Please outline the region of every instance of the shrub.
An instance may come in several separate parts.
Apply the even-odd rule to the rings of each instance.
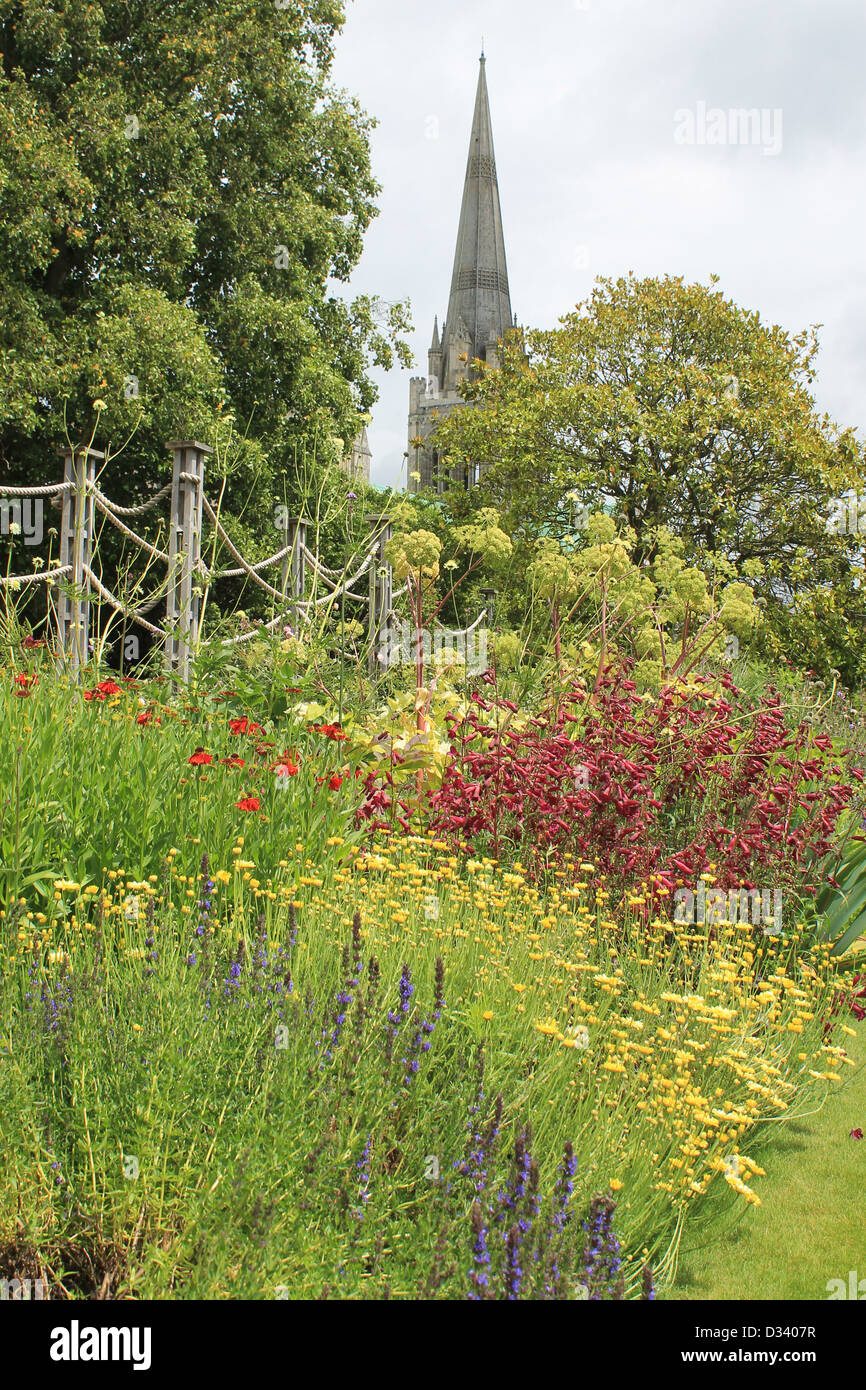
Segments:
[[[653,874],[670,889],[713,867],[720,888],[755,886],[756,877],[800,893],[809,893],[816,863],[829,850],[841,816],[853,802],[852,780],[862,781],[862,770],[844,767],[829,738],[805,726],[789,731],[779,697],[770,691],[753,708],[746,705],[729,676],[722,676],[720,691],[704,678],[664,687],[657,696],[640,695],[624,667],[608,672],[594,696],[578,685],[530,718],[521,720],[514,702],[475,695],[470,713],[449,719],[452,756],[440,789],[431,796],[433,833],[503,858],[516,853],[538,874],[553,860],[583,859],[618,881],[622,892]]]

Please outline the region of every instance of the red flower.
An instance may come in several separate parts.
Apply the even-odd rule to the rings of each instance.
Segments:
[[[851,1130],[849,1136],[850,1137],[859,1140],[863,1140],[863,1131],[861,1127],[856,1128]]]
[[[336,791],[342,786],[343,778],[340,774],[335,774],[329,779],[328,784],[329,788]]]
[[[283,778],[296,775],[299,770],[299,763],[293,761],[289,755],[285,755],[283,759],[275,764],[271,770],[279,777]]]
[[[250,796],[250,797],[243,798],[236,803],[237,808],[245,812],[257,812],[260,808],[260,798]]]
[[[195,766],[210,764],[213,760],[212,756],[199,746],[188,760],[189,764]]]
[[[263,731],[260,724],[250,721],[248,717],[243,716],[229,720],[229,728],[231,733],[235,735],[244,734],[252,734]]]
[[[246,765],[246,761],[237,755],[234,755],[220,760],[225,766],[232,768],[240,768]]]
[[[100,702],[105,700],[109,695],[113,695],[121,693],[121,687],[112,680],[108,679],[99,683],[91,690],[84,692],[84,699],[88,701],[95,701]]]
[[[339,724],[329,723],[330,724],[314,725],[314,731],[322,734],[328,738],[337,741],[348,739],[348,735],[343,732]]]
[[[145,726],[150,724],[154,717],[154,713],[153,709],[146,709],[137,715],[136,720],[137,724]]]
[[[38,679],[36,674],[30,675],[26,673],[18,673],[13,678],[14,684],[17,688],[15,693],[19,696],[29,696]]]
[[[23,640],[22,646],[26,649],[31,649],[44,647],[46,644],[44,640],[35,638],[31,635],[28,634]]]

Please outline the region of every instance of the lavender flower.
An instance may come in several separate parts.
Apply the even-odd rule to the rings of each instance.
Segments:
[[[519,1298],[523,1272],[520,1263],[520,1252],[521,1240],[518,1225],[512,1225],[506,1239],[506,1252],[504,1278],[506,1300],[513,1301]]]
[[[572,1144],[569,1140],[565,1146],[554,1195],[554,1204],[553,1227],[558,1231],[562,1229],[569,1217],[568,1204],[573,1194],[574,1186],[573,1178],[577,1167],[577,1162]]]
[[[369,1135],[361,1155],[355,1166],[358,1171],[359,1193],[359,1201],[362,1205],[370,1200],[369,1186],[371,1178],[370,1170],[373,1141],[372,1135]],[[354,1214],[358,1220],[363,1219],[365,1208],[361,1205],[355,1209]]]
[[[211,906],[211,894],[215,885],[213,880],[209,876],[209,858],[205,852],[202,856],[200,871],[201,895],[198,902],[199,912],[199,920],[195,930],[196,936],[201,937],[205,934],[208,923],[208,918]]]
[[[597,1196],[592,1199],[589,1217],[582,1225],[587,1236],[583,1259],[585,1282],[590,1291],[590,1298],[597,1301],[602,1297],[601,1288],[606,1287],[609,1294],[613,1295],[616,1275],[621,1263],[619,1242],[612,1228],[612,1220],[616,1205],[609,1197]]]
[[[486,1230],[481,1206],[476,1197],[471,1210],[470,1221],[474,1238],[472,1248],[473,1261],[469,1275],[471,1287],[469,1298],[475,1300],[486,1299],[489,1295],[489,1280],[488,1269],[490,1265],[490,1255],[487,1247]]]

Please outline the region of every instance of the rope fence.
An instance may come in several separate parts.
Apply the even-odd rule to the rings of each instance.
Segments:
[[[173,455],[172,479],[138,506],[120,506],[96,485],[96,468],[106,457],[100,451],[84,446],[63,451],[64,478],[58,483],[27,487],[0,487],[0,503],[7,498],[56,497],[61,508],[59,564],[24,575],[0,576],[0,588],[65,580],[51,606],[57,631],[57,655],[76,676],[89,661],[92,595],[163,644],[167,670],[176,680],[187,683],[195,650],[212,643],[224,648],[246,642],[286,624],[295,635],[323,607],[326,616],[346,599],[366,609],[370,673],[380,671],[394,624],[405,624],[392,607],[395,599],[408,591],[406,583],[394,592],[392,571],[384,555],[393,528],[387,514],[367,517],[370,532],[366,550],[352,556],[343,571],[326,567],[306,543],[308,521],[304,517],[285,518],[282,547],[267,558],[250,563],[227,533],[218,512],[204,491],[205,460],[212,448],[194,439],[168,443]],[[165,582],[146,599],[127,604],[106,586],[93,568],[97,545],[96,512],[142,553],[167,567]],[[269,620],[233,637],[201,639],[202,596],[216,580],[247,579],[280,604],[280,611]],[[123,518],[139,517],[153,511],[168,497],[167,550],[137,533]],[[210,570],[201,555],[203,518],[237,565]],[[166,610],[162,627],[144,617],[164,602]],[[279,588],[261,574],[280,565]],[[462,635],[468,639],[486,616],[491,604]],[[368,592],[356,592],[354,588],[367,575]],[[306,598],[307,570],[312,578],[312,595]],[[328,591],[317,598],[315,590],[320,585]],[[349,579],[345,572],[361,562]]]

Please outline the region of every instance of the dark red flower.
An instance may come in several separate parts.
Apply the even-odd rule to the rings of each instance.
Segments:
[[[863,1140],[863,1131],[861,1127],[856,1128],[851,1130],[849,1136],[857,1140]]]

